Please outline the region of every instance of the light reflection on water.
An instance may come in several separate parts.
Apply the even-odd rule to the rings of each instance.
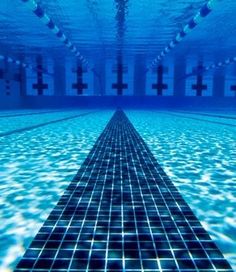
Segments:
[[[128,116],[136,128],[148,145],[158,161],[170,177],[205,228],[210,233],[212,237],[236,271],[236,170],[236,128],[219,125],[172,116],[159,112],[153,112],[127,111]]]
[[[25,250],[75,174],[101,132],[112,115],[112,112],[99,112],[99,114],[94,114],[40,128],[30,131],[1,138],[0,163],[0,237],[0,271],[10,271],[23,254]],[[236,236],[236,213],[235,209],[236,191],[235,187],[236,175],[235,171],[236,159],[236,129],[167,115],[162,113],[140,112],[131,111],[128,115],[135,126],[167,173],[172,179],[197,216],[221,249],[226,257],[235,268]],[[40,122],[43,120],[29,120],[29,122]],[[49,119],[55,119],[55,112]],[[64,116],[60,114],[60,118]]]
[[[29,244],[68,185],[91,149],[97,138],[104,128],[113,113],[108,111],[106,112],[100,112],[64,122],[47,126],[23,133],[16,134],[6,137],[0,139],[1,148],[0,153],[0,231],[0,271],[11,271]],[[30,117],[39,120],[30,122],[41,122],[40,116],[34,117]],[[68,117],[68,112],[63,115]],[[61,113],[57,115],[61,118]]]

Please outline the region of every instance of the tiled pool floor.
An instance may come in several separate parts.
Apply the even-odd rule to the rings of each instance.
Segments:
[[[147,110],[143,111],[138,110],[136,111],[130,110],[126,112],[130,120],[147,144],[153,154],[191,208],[211,237],[224,254],[236,271],[236,186],[235,188],[236,176],[235,168],[236,162],[236,116],[225,111],[213,112],[184,112],[179,116],[173,115],[174,111],[164,112]],[[235,119],[219,118],[218,116],[232,116]],[[205,113],[211,116],[200,116]],[[198,120],[189,117],[195,116]],[[230,126],[224,124],[230,124]]]
[[[0,119],[0,127],[2,131],[9,132],[23,128],[24,132],[12,133],[8,136],[0,137],[0,178],[1,180],[0,187],[0,271],[8,272],[12,271],[17,262],[24,252],[48,215],[57,202],[83,162],[112,115],[113,111],[106,111],[94,112],[87,115],[83,115],[87,111],[69,111],[47,114],[36,114],[29,116],[8,117]],[[56,123],[52,123],[57,120],[75,116],[76,114],[78,117]],[[30,128],[38,124],[43,126],[33,129]],[[15,115],[15,111],[11,111],[11,115]],[[51,124],[45,125],[46,122]],[[21,111],[22,114],[26,113]]]
[[[143,140],[122,111],[117,111],[100,136],[73,180],[45,222],[16,268],[15,272],[26,271],[75,271],[164,271],[184,271],[188,272],[199,271],[233,271],[215,244],[211,239],[171,181],[156,160]]]

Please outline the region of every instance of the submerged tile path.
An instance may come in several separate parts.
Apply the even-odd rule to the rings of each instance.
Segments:
[[[226,272],[233,271],[228,263],[202,226],[173,184],[157,162],[145,143],[122,111],[117,111],[112,118],[99,138],[75,177],[53,210],[17,266],[14,272],[31,271],[95,271],[150,271],[157,272],[184,271],[188,272],[199,271],[205,272],[218,271]]]

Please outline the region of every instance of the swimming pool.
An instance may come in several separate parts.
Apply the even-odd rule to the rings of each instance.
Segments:
[[[222,251],[227,259],[230,260],[232,265],[236,268],[236,220],[235,222],[236,214],[235,204],[236,198],[236,190],[235,186],[236,176],[235,168],[236,162],[236,119],[235,115],[225,115],[235,118],[231,119],[216,117],[211,117],[213,115],[222,115],[222,113],[207,113],[211,116],[202,116],[201,112],[195,114],[172,112],[164,112],[138,111],[127,113],[134,125],[148,145],[157,159],[179,190],[198,218]]]
[[[4,118],[0,120],[1,132],[9,132],[13,130],[14,133],[7,136],[0,137],[1,144],[0,167],[0,174],[1,182],[0,189],[1,193],[0,202],[0,222],[1,220],[0,233],[1,237],[0,244],[0,271],[11,270],[22,255],[41,225],[45,220],[52,209],[75,174],[99,135],[105,126],[111,116],[112,112],[108,111],[97,114],[90,111],[88,115],[83,116],[86,111],[62,111],[57,113],[45,114]],[[81,115],[80,117],[33,129],[32,126],[55,121],[61,119]],[[18,133],[14,131],[24,126],[28,128],[28,130]]]
[[[86,157],[91,148],[111,117],[114,111],[83,110],[79,111],[62,109],[55,112],[39,111],[1,112],[0,116],[13,115],[0,118],[0,139],[1,143],[0,168],[1,181],[0,189],[1,193],[0,202],[1,207],[0,218],[1,222],[0,233],[2,238],[0,244],[0,271],[11,271],[41,226]],[[236,163],[236,143],[236,115],[216,112],[202,115],[197,112],[192,113],[168,111],[141,111],[127,110],[126,114],[137,130],[146,142],[158,161],[170,177],[205,228],[234,268],[236,268],[235,224],[236,212],[235,208],[236,190],[234,186],[236,179],[235,167]]]

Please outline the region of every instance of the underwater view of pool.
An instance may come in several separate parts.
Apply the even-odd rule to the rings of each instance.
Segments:
[[[0,236],[0,271],[12,271],[26,249],[76,173],[113,114],[114,110],[65,110],[61,109],[57,111],[43,110],[28,110],[0,112],[0,140],[1,144],[0,155]],[[236,191],[235,187],[236,177],[235,167],[236,163],[236,114],[232,113],[228,114],[220,112],[196,112],[127,110],[125,112],[158,161],[180,192],[204,227],[209,233],[233,268],[236,269],[236,209],[235,205],[236,197]]]
[[[223,113],[204,113],[211,116],[202,115],[198,113],[194,114],[174,112],[128,111],[128,116],[134,125],[148,145],[158,161],[172,180],[205,228],[235,269],[236,269],[236,190],[235,186],[236,178],[236,115],[230,115]],[[217,117],[211,117],[215,115],[219,116],[223,115],[227,117],[231,116],[233,119]]]

